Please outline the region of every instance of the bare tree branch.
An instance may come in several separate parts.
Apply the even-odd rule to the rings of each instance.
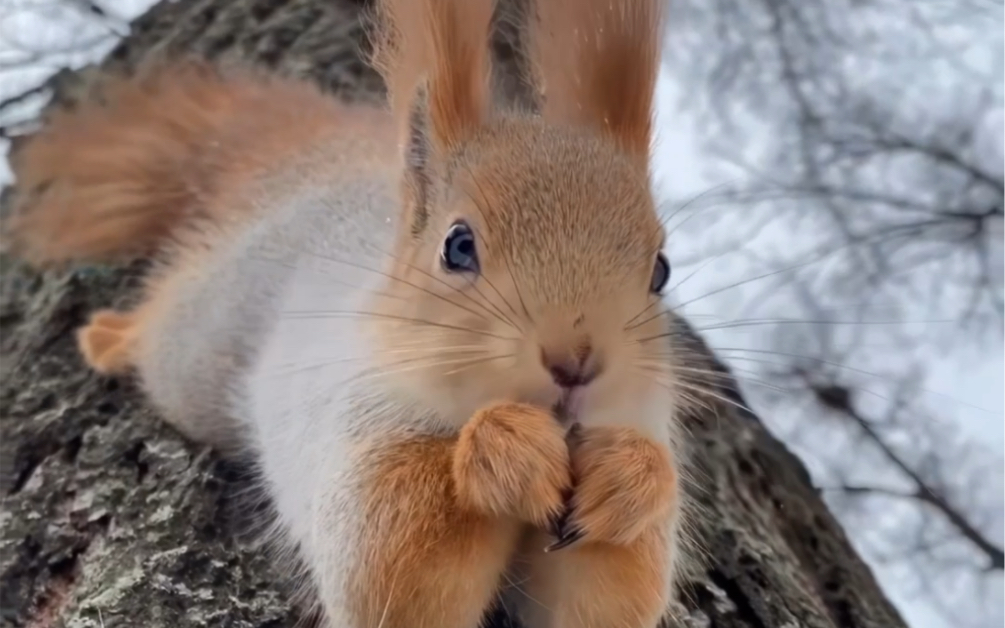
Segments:
[[[988,560],[987,569],[1001,571],[1005,568],[1005,551],[990,541],[955,507],[950,503],[949,499],[927,483],[920,473],[904,460],[873,426],[873,422],[861,414],[854,406],[852,390],[838,385],[817,385],[808,383],[818,402],[823,406],[834,412],[839,413],[856,425],[864,434],[902,474],[911,480],[915,485],[914,491],[908,495],[887,489],[858,487],[843,487],[847,492],[862,493],[869,491],[886,495],[918,500],[932,507],[945,517],[957,531],[983,553]]]

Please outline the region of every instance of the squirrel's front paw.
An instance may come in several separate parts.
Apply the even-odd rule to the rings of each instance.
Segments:
[[[629,428],[597,427],[584,429],[578,434],[571,453],[571,463],[576,485],[568,510],[551,529],[557,540],[548,550],[559,549],[580,541],[589,542],[600,541],[623,545],[631,543],[650,526],[659,525],[670,517],[677,500],[677,476],[668,448]]]
[[[463,504],[487,513],[512,515],[541,526],[546,525],[560,513],[571,483],[568,445],[565,440],[565,428],[546,410],[525,404],[503,403],[479,411],[461,430],[453,464],[453,473],[459,498]]]

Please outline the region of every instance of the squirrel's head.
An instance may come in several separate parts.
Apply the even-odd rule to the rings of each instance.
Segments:
[[[560,406],[586,423],[594,412],[635,421],[641,406],[659,404],[666,417],[674,400],[673,356],[668,336],[672,322],[659,299],[671,272],[662,250],[665,235],[650,191],[649,162],[653,95],[660,58],[661,0],[538,0],[527,34],[542,102],[540,114],[494,110],[489,85],[488,41],[493,4],[487,0],[386,0],[383,5],[385,35],[378,59],[386,77],[402,138],[403,204],[396,256],[380,307],[394,313],[393,324],[381,325],[384,366],[435,408],[459,420],[493,401],[510,400]]]

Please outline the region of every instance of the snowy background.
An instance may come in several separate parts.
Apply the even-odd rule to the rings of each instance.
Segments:
[[[671,234],[667,251],[675,267],[670,298],[702,330],[737,374],[756,413],[804,459],[850,536],[913,628],[1000,628],[1005,622],[1003,583],[1005,426],[1003,328],[1003,132],[1003,3],[991,0],[674,0],[659,101],[655,167],[658,192]],[[128,32],[130,21],[153,2],[144,0],[0,0],[0,148],[7,151],[7,138],[25,130],[47,94],[36,87],[55,71],[97,60]],[[0,185],[13,180],[5,161],[0,161]]]

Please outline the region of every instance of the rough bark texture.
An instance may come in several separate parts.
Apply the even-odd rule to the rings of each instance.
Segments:
[[[4,257],[0,319],[2,325],[0,483],[4,501],[0,525],[0,614],[3,626],[32,626],[181,628],[191,626],[286,627],[302,619],[288,601],[284,575],[244,530],[247,509],[234,507],[249,485],[240,470],[182,439],[146,408],[127,381],[102,379],[86,371],[75,351],[71,332],[90,310],[127,299],[137,269],[86,269],[39,275]],[[903,624],[812,485],[803,465],[767,432],[757,417],[720,404],[719,412],[691,420],[704,518],[697,527],[709,564],[684,583],[683,625],[724,628],[819,627],[897,628]],[[358,4],[349,0],[180,0],[162,3],[136,22],[133,32],[101,66],[55,79],[58,106],[72,106],[103,73],[129,71],[152,56],[188,53],[219,60],[241,60],[317,81],[336,97],[379,100],[383,88],[360,54],[362,35]],[[501,36],[498,52],[510,60],[500,89],[511,96],[520,91],[512,63],[519,58]],[[493,626],[508,625],[498,616]]]

